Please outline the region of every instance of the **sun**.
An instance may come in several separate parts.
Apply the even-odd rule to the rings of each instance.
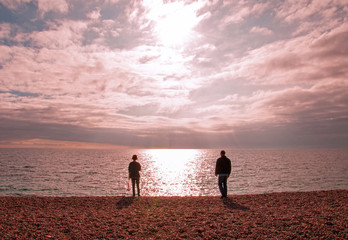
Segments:
[[[165,45],[179,45],[184,43],[190,40],[190,34],[192,34],[192,29],[195,24],[195,15],[188,9],[181,9],[170,13],[157,23],[156,33],[161,43]]]
[[[161,1],[151,1],[152,5],[149,8],[149,12],[148,16],[154,23],[154,27],[153,32],[156,38],[158,43],[164,46],[178,46],[183,45],[187,43],[195,37],[194,28],[200,20],[196,13],[197,9],[197,6],[193,4],[189,5],[184,3],[183,1],[179,2],[170,2],[165,4]]]

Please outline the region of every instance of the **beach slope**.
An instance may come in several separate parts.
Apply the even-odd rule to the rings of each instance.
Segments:
[[[0,197],[0,239],[124,239],[193,239],[235,239],[239,238],[260,239],[289,239],[293,238],[328,239],[348,239],[348,207],[348,190],[334,190],[330,191],[279,193],[248,195],[230,195],[226,200],[215,197],[139,197],[135,198],[118,196],[112,197]]]

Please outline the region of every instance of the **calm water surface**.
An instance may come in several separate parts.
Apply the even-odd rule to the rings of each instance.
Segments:
[[[127,177],[127,168],[133,154],[138,154],[139,161],[142,165],[141,180],[142,195],[151,196],[213,196],[218,195],[217,180],[214,175],[215,163],[220,151],[209,149],[191,150],[146,149],[87,150],[65,149],[0,149],[0,196],[23,196],[27,195],[48,196],[94,196],[117,195],[131,195],[126,191]],[[348,149],[312,150],[236,150],[226,150],[226,155],[232,160],[232,173],[228,182],[229,194],[246,194],[291,191],[303,191],[341,189],[348,189]]]

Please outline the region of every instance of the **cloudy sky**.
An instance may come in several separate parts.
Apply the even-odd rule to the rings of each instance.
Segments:
[[[348,0],[257,0],[203,1],[57,0],[0,0],[0,146],[24,146],[53,145],[67,142],[108,144],[137,147],[190,148],[254,147],[261,148],[295,148],[348,147]]]

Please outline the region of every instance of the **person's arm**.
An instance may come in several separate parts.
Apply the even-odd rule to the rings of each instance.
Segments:
[[[230,176],[231,172],[231,162],[229,159],[228,164],[228,178]]]
[[[218,174],[217,172],[218,166],[218,159],[216,162],[215,172],[215,176],[219,175]]]
[[[128,171],[128,177],[130,180],[130,172],[131,164],[129,164]]]

